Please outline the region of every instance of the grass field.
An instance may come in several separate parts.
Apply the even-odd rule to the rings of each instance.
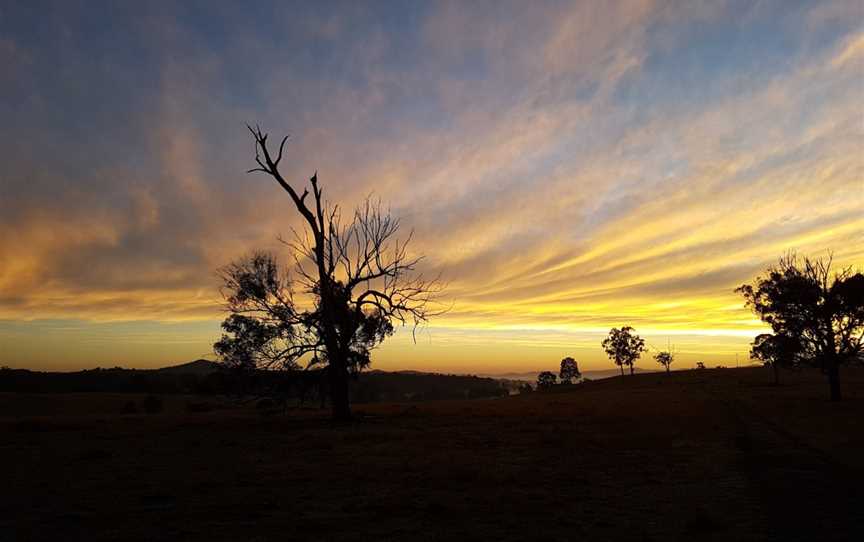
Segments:
[[[843,372],[845,401],[828,403],[826,383],[816,371],[788,374],[780,387],[771,386],[765,369],[723,369],[651,374],[597,381],[564,390],[498,399],[356,406],[357,422],[334,427],[323,411],[301,411],[266,417],[248,408],[187,414],[184,404],[197,398],[170,397],[162,414],[119,414],[128,394],[46,395],[0,394],[0,458],[4,469],[0,509],[0,540],[847,540],[864,539],[861,460],[864,449],[864,371]]]

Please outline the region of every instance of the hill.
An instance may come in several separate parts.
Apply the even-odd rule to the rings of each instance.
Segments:
[[[188,374],[206,375],[212,373],[220,371],[223,369],[222,365],[213,361],[203,359],[199,359],[194,361],[173,366],[170,366],[157,369],[158,372],[163,373]]]

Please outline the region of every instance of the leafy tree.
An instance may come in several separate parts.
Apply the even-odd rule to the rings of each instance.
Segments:
[[[630,370],[630,374],[634,375],[634,363],[640,357],[645,348],[643,339],[633,333],[634,329],[629,326],[624,326],[620,329],[616,328],[611,329],[608,336],[603,340],[602,345],[608,357],[614,361],[620,368],[622,376],[624,375],[624,365],[628,366]]]
[[[571,384],[573,379],[577,379],[581,377],[581,374],[578,368],[578,363],[571,357],[567,357],[561,360],[559,376],[562,383]]]
[[[792,349],[797,353],[797,357],[821,368],[828,377],[831,400],[840,400],[839,367],[859,359],[864,339],[864,273],[852,273],[852,267],[832,272],[832,257],[821,259],[800,258],[793,253],[783,257],[752,284],[743,285],[735,290],[744,296],[747,306],[773,329],[774,347],[790,338],[799,343]]]
[[[706,369],[704,362],[698,361],[700,362],[696,362],[696,368],[702,370]]]
[[[762,361],[765,366],[772,368],[775,386],[779,384],[779,376],[780,368],[784,366],[791,367],[797,366],[803,362],[801,347],[801,343],[798,339],[784,335],[761,334],[756,337],[751,345],[750,359]]]
[[[518,388],[519,394],[526,394],[530,393],[534,391],[534,388],[530,385],[532,384],[525,382],[527,383],[520,384]]]
[[[670,373],[670,366],[674,360],[674,356],[671,352],[667,351],[659,351],[654,357],[656,361],[660,364],[665,367],[667,374]]]
[[[294,261],[294,280],[268,253],[256,253],[222,269],[223,291],[230,315],[223,323],[224,336],[213,346],[222,359],[232,365],[272,369],[298,369],[302,365],[325,367],[334,419],[345,420],[350,418],[348,379],[370,365],[370,351],[394,331],[394,323],[420,325],[436,312],[430,309],[441,288],[437,280],[427,280],[415,272],[421,257],[412,256],[407,249],[412,235],[400,241],[397,237],[400,222],[370,199],[355,210],[350,220],[343,221],[340,208],[326,203],[316,174],[311,177],[309,186],[300,192],[282,176],[279,167],[287,137],[282,139],[276,155],[268,147],[267,135],[258,128],[250,129],[256,144],[256,167],[249,171],[265,173],[286,191],[305,224],[305,229],[294,233],[294,241],[286,242]],[[311,301],[302,311],[293,299],[298,290]]]
[[[537,390],[548,389],[556,385],[557,377],[553,372],[548,371],[544,371],[539,373],[537,381]]]

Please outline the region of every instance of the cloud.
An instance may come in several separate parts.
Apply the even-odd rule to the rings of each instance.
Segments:
[[[864,31],[849,38],[843,46],[839,54],[834,57],[831,62],[832,68],[840,68],[850,63],[859,62],[864,54]]]
[[[819,255],[832,248],[841,264],[864,265],[864,205],[860,87],[861,35],[833,10],[793,9],[779,17],[770,3],[741,14],[726,4],[635,2],[540,5],[439,3],[413,13],[371,6],[301,13],[267,5],[236,15],[228,5],[215,5],[200,24],[183,16],[183,7],[130,7],[103,36],[87,34],[75,14],[55,13],[39,23],[48,41],[0,27],[0,58],[27,77],[2,92],[24,106],[0,132],[11,159],[0,174],[0,318],[18,322],[39,320],[213,322],[221,316],[214,270],[252,247],[277,248],[275,236],[300,223],[281,190],[266,177],[245,174],[254,157],[244,122],[259,122],[276,137],[290,131],[284,174],[298,184],[317,170],[330,199],[348,208],[373,191],[415,232],[415,250],[426,255],[424,271],[445,274],[454,309],[434,323],[447,341],[505,329],[533,329],[555,345],[625,322],[653,331],[728,334],[746,350],[746,334],[760,329],[731,290],[791,247]],[[407,352],[400,338],[382,359]],[[213,337],[196,336],[204,350]],[[37,67],[59,64],[56,73]]]

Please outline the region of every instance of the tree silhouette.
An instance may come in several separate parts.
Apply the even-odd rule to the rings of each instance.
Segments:
[[[820,367],[828,377],[831,400],[840,400],[839,367],[859,358],[864,338],[864,276],[861,272],[853,273],[851,266],[832,273],[832,256],[822,259],[801,258],[790,252],[751,284],[743,285],[735,290],[744,296],[746,303],[762,320],[770,325],[775,336],[791,338],[798,342],[796,350],[800,358]]]
[[[629,326],[624,326],[620,329],[616,328],[611,329],[607,337],[603,340],[602,345],[608,357],[614,361],[620,368],[622,376],[624,375],[624,365],[628,366],[630,370],[630,374],[634,375],[634,363],[645,349],[643,339],[633,333],[634,329]]]
[[[659,351],[654,357],[656,361],[660,364],[665,367],[667,374],[670,373],[670,366],[674,360],[674,356],[671,352],[667,351]]]
[[[259,252],[222,270],[227,309],[232,313],[223,324],[225,334],[214,347],[222,358],[231,363],[264,368],[297,369],[305,358],[307,367],[317,365],[326,367],[334,419],[351,419],[347,379],[369,365],[371,350],[393,332],[394,323],[420,325],[439,312],[430,308],[442,287],[437,280],[427,280],[415,270],[421,259],[408,253],[409,234],[403,242],[398,239],[399,221],[383,210],[380,204],[369,199],[355,210],[350,220],[343,222],[340,208],[326,203],[315,173],[301,193],[285,180],[279,169],[287,136],[281,140],[275,157],[268,146],[267,135],[258,128],[249,128],[255,142],[257,167],[250,170],[268,175],[286,191],[305,224],[303,232],[294,231],[293,241],[282,241],[291,249],[297,286],[312,299],[312,308],[300,312],[294,303],[295,285],[286,270],[280,270],[273,256]]]
[[[756,337],[751,345],[750,358],[756,360],[762,361],[764,365],[771,368],[773,373],[774,384],[779,386],[779,373],[782,366],[796,366],[802,363],[801,342],[796,338],[784,335],[761,334]]]
[[[559,376],[562,383],[571,384],[573,379],[577,379],[581,377],[581,374],[578,368],[578,363],[571,357],[567,357],[561,360]]]
[[[537,383],[537,390],[548,389],[552,387],[556,384],[557,376],[552,372],[548,371],[544,371],[538,374]]]

